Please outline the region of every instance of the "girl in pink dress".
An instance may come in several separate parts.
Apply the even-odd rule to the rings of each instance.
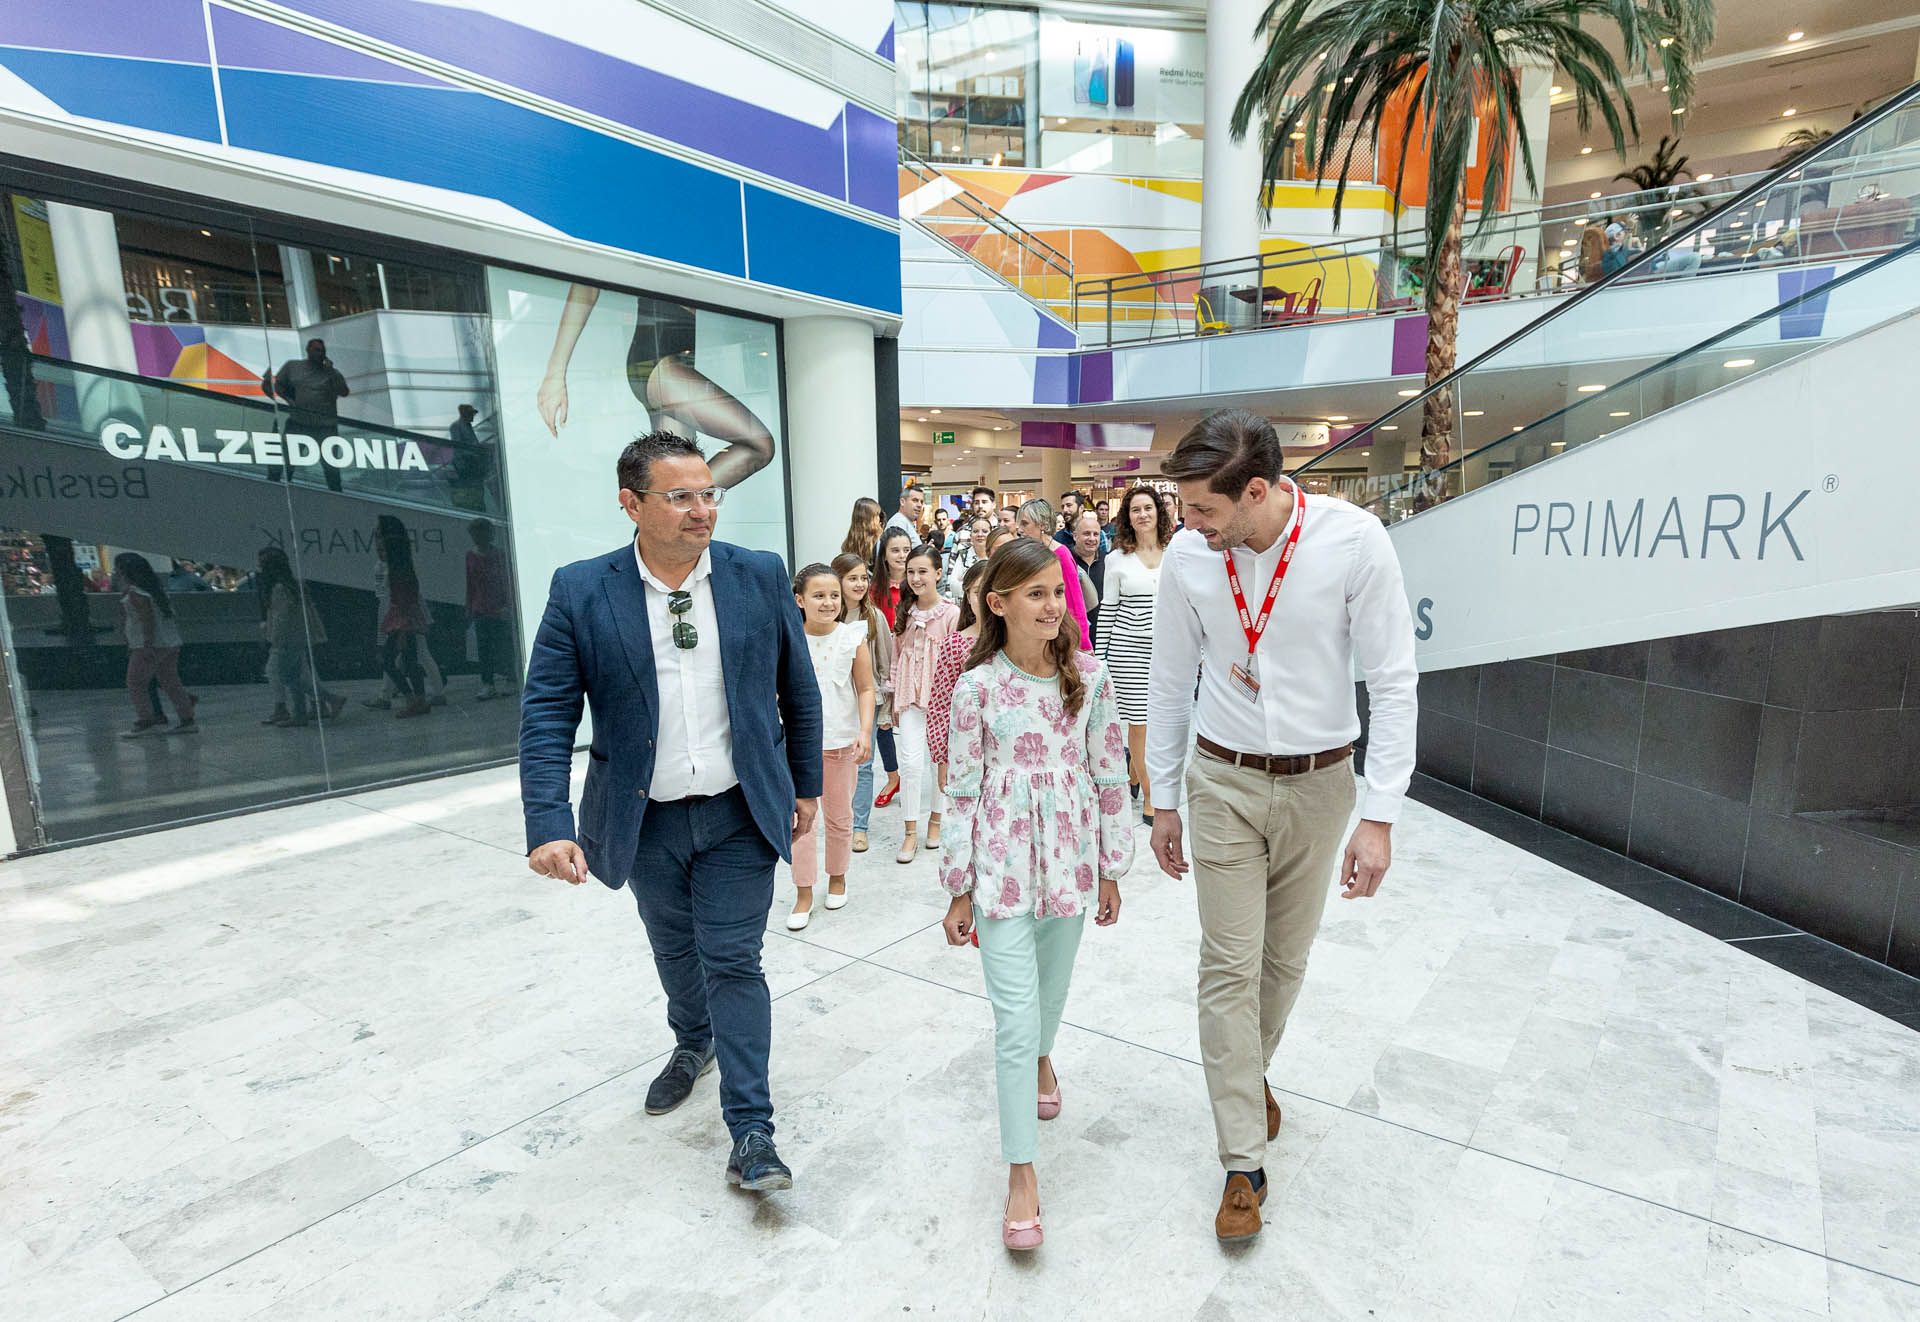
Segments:
[[[951,695],[981,630],[978,586],[986,572],[987,560],[980,560],[966,570],[961,582],[961,598],[957,631],[944,641],[937,659],[928,709],[928,741],[940,791],[946,789]]]
[[[934,669],[941,645],[956,627],[959,609],[938,594],[940,552],[931,545],[923,545],[910,552],[904,566],[905,583],[893,622],[896,650],[893,672],[893,704],[905,821],[903,843],[895,861],[904,865],[916,858],[918,822],[927,797],[931,799],[926,838],[929,848],[939,845],[944,796],[931,769],[927,709],[931,699]]]
[[[943,925],[949,944],[962,945],[977,931],[985,989],[994,1008],[1000,1131],[1010,1177],[1001,1237],[1010,1250],[1034,1249],[1042,1240],[1035,1160],[1039,1120],[1057,1117],[1064,1103],[1050,1057],[1070,986],[1072,968],[1088,912],[1104,927],[1118,920],[1118,881],[1133,863],[1133,837],[1123,739],[1107,674],[1097,659],[1079,650],[1059,561],[1045,544],[1024,538],[994,553],[981,586],[982,633],[952,694],[950,726],[950,822],[941,862],[940,881],[952,897]]]

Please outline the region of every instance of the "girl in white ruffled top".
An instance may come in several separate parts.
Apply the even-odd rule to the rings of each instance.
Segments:
[[[822,701],[823,787],[818,817],[824,823],[828,890],[826,909],[838,909],[846,904],[846,877],[851,857],[853,792],[858,767],[866,760],[872,737],[876,688],[865,620],[846,621],[840,579],[827,564],[813,563],[801,569],[792,580]],[[814,842],[815,830],[811,827],[793,840],[792,872],[797,898],[785,925],[791,930],[803,930],[811,920],[813,889],[818,873]]]
[[[1123,739],[1105,667],[1078,647],[1077,629],[1070,623],[1061,564],[1048,545],[1024,538],[997,549],[985,572],[981,636],[951,698],[947,828],[939,877],[952,898],[943,928],[951,945],[976,936],[996,1025],[996,1075],[1003,1154],[1010,1167],[1002,1240],[1009,1249],[1032,1249],[1042,1241],[1035,1161],[1039,1119],[1053,1119],[1062,1110],[1061,1089],[1049,1057],[1070,987],[1072,967],[1088,912],[1104,927],[1118,920],[1118,880],[1133,863],[1133,837]]]

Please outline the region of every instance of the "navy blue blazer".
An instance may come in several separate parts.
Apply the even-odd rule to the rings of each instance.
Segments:
[[[548,603],[531,649],[522,697],[519,762],[528,851],[553,840],[577,839],[592,873],[615,890],[629,880],[654,770],[659,698],[646,594],[631,542],[612,553],[561,567],[553,576]],[[818,797],[822,791],[822,710],[803,625],[784,566],[776,556],[715,541],[711,545],[711,577],[731,730],[734,767],[755,822],[783,859],[790,859],[794,799]],[[592,710],[593,734],[577,835],[569,797],[569,771],[583,704]]]

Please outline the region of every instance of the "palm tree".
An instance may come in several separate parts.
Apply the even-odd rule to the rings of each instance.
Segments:
[[[1613,176],[1615,180],[1624,180],[1636,184],[1639,191],[1633,197],[1634,209],[1630,223],[1643,238],[1649,240],[1670,226],[1672,221],[1695,213],[1688,205],[1700,197],[1697,187],[1678,183],[1682,176],[1691,177],[1690,157],[1676,154],[1680,141],[1662,134],[1651,159]],[[1665,204],[1655,211],[1656,204]]]
[[[1338,177],[1332,210],[1336,229],[1357,150],[1379,141],[1382,118],[1391,109],[1406,112],[1394,192],[1403,196],[1405,162],[1416,130],[1427,161],[1425,235],[1430,261],[1423,294],[1429,320],[1423,419],[1421,508],[1447,496],[1445,478],[1432,472],[1450,463],[1453,446],[1453,390],[1432,388],[1456,366],[1467,173],[1482,113],[1490,118],[1481,223],[1492,216],[1505,188],[1515,142],[1526,180],[1538,188],[1521,101],[1521,73],[1526,66],[1556,67],[1573,93],[1576,122],[1584,134],[1597,114],[1620,158],[1639,129],[1625,82],[1629,73],[1659,70],[1673,104],[1683,104],[1693,85],[1693,59],[1712,43],[1714,0],[1271,0],[1253,37],[1265,36],[1265,53],[1235,105],[1230,132],[1239,141],[1258,120],[1265,178],[1279,179],[1296,130],[1304,131],[1306,156],[1319,178]],[[1610,29],[1625,56],[1617,59],[1595,29]],[[1320,89],[1293,102],[1291,93],[1317,85]]]

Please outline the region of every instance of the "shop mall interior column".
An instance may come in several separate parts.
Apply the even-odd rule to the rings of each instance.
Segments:
[[[854,499],[874,495],[891,511],[894,493],[878,490],[876,390],[874,331],[868,322],[849,317],[819,316],[790,319],[784,323],[784,341],[794,568],[814,560],[830,560],[840,547]]]
[[[1234,104],[1256,67],[1260,48],[1255,36],[1262,9],[1261,0],[1211,0],[1207,3],[1205,113],[1202,165],[1201,261],[1209,262],[1250,257],[1258,251],[1259,215],[1262,175],[1258,123],[1250,125],[1244,140],[1236,144],[1228,134]],[[1235,277],[1232,283],[1251,284],[1252,276]]]

